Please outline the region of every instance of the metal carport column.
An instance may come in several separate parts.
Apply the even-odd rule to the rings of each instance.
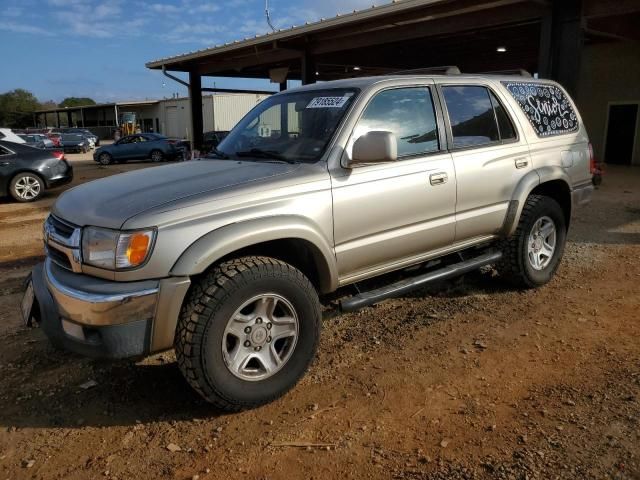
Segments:
[[[191,133],[191,148],[199,150],[201,149],[203,142],[203,119],[202,96],[201,74],[190,70],[189,75],[189,93]]]

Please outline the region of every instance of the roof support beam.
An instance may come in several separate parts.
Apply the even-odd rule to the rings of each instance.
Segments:
[[[234,70],[238,73],[238,77],[242,77],[241,73],[244,68],[271,64],[281,62],[296,61],[300,58],[301,53],[292,49],[257,51],[252,50],[241,53],[236,53],[234,57],[219,59],[198,63],[196,71],[202,75],[209,75],[214,76],[218,72]]]
[[[589,19],[593,18],[604,17],[640,12],[640,3],[636,0],[617,0],[613,1],[591,0],[585,0],[584,11],[584,16]]]
[[[314,54],[322,54],[349,49],[363,48],[378,45],[405,41],[420,38],[457,33],[464,31],[484,29],[512,22],[521,22],[539,18],[543,15],[545,8],[537,4],[526,4],[479,11],[475,13],[462,16],[453,16],[440,19],[436,22],[432,21],[396,26],[390,25],[386,28],[373,32],[365,32],[346,37],[319,40],[313,39],[309,50]]]

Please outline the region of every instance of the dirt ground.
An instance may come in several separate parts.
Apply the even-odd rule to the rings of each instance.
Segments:
[[[555,280],[540,290],[514,291],[486,272],[350,314],[340,314],[327,301],[319,357],[301,383],[281,400],[256,410],[232,415],[221,414],[200,400],[181,377],[171,352],[136,362],[103,363],[52,350],[39,330],[22,327],[18,313],[21,281],[42,255],[41,224],[58,191],[31,205],[0,202],[0,479],[223,479],[372,478],[419,479],[472,478],[511,479],[640,479],[640,169],[610,167],[590,206],[576,211],[563,264]],[[101,168],[89,161],[74,159],[76,183],[150,164],[119,165]]]

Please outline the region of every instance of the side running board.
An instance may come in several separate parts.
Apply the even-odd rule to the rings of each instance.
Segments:
[[[404,279],[395,283],[366,292],[361,293],[340,302],[341,311],[348,312],[354,311],[360,308],[374,304],[391,297],[401,295],[435,281],[439,281],[449,279],[477,269],[483,266],[495,263],[502,258],[502,252],[498,251],[492,251],[473,258],[456,263],[415,277]]]

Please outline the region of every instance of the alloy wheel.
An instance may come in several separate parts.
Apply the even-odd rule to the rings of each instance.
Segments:
[[[282,369],[290,358],[295,348],[299,333],[299,323],[297,314],[291,303],[281,296],[274,294],[261,294],[250,299],[244,303],[235,312],[228,321],[222,339],[222,351],[225,364],[233,375],[243,380],[252,381],[263,380],[272,376]]]
[[[40,195],[42,186],[41,185],[40,180],[32,176],[26,175],[18,179],[15,183],[14,189],[16,193],[21,199],[26,200],[32,200],[36,198]]]
[[[532,228],[527,241],[527,253],[530,264],[535,270],[542,270],[548,266],[552,259],[556,248],[556,228],[555,224],[551,218],[547,216],[543,216],[536,221]]]

